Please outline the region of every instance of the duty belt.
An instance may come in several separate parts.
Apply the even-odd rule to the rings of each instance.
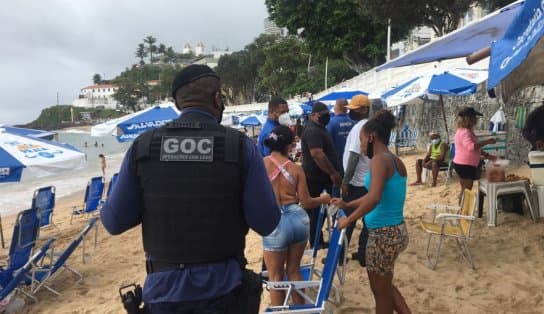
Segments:
[[[146,260],[146,270],[147,274],[148,274],[167,271],[178,270],[189,268],[197,266],[202,266],[207,264],[199,263],[200,264],[193,263],[187,264],[189,263],[174,263],[170,262],[154,261]]]

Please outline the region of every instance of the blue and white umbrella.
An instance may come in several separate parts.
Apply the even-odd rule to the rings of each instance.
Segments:
[[[479,69],[453,69],[451,70],[443,70],[437,71],[433,74],[421,76],[408,81],[389,91],[382,94],[381,99],[390,107],[401,105],[420,104],[426,99],[433,98],[433,95],[438,95],[439,102],[442,107],[444,121],[447,135],[449,133],[446,120],[442,95],[455,96],[465,96],[473,94],[477,91],[478,85],[487,80],[488,71]]]
[[[356,90],[338,90],[325,95],[319,98],[317,101],[324,103],[328,105],[333,105],[337,99],[342,99],[340,98],[346,99],[348,102],[353,96],[362,94],[363,95],[368,95],[368,93],[362,91]]]
[[[168,104],[155,106],[115,119],[109,121],[105,123],[94,126],[91,129],[91,136],[102,136],[112,134],[116,136],[119,142],[129,142],[134,140],[140,134],[152,128],[160,127],[173,120],[179,116],[179,112],[175,106],[171,103]]]
[[[416,77],[382,94],[381,99],[390,107],[405,104],[420,104],[431,95],[465,96],[475,93],[479,84],[483,83],[487,78],[487,70],[473,69],[453,69],[445,71],[438,71],[432,74]]]
[[[56,133],[54,132],[41,130],[24,128],[9,126],[5,126],[0,125],[0,128],[4,128],[6,132],[14,134],[22,135],[49,140],[51,140],[55,137]]]
[[[491,47],[489,70],[489,75],[488,88],[490,89],[495,87],[502,82],[501,89],[503,100],[507,101],[510,95],[516,91],[524,87],[544,84],[544,40],[542,40],[544,33],[544,2],[537,0],[527,0],[518,14],[509,26],[503,38],[493,43]]]
[[[71,170],[83,167],[85,163],[85,154],[77,150],[73,146],[9,132],[4,128],[0,128],[0,183],[11,182],[17,182],[29,178],[39,178],[58,173],[64,170]]]
[[[247,127],[255,127],[262,126],[265,122],[266,118],[264,117],[266,116],[250,115],[241,120],[240,123],[242,126]]]

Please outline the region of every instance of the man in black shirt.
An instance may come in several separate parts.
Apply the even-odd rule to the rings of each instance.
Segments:
[[[302,143],[302,164],[306,177],[311,197],[318,197],[324,189],[331,194],[333,185],[341,186],[341,180],[338,156],[335,150],[332,138],[325,127],[330,122],[330,112],[325,104],[319,102],[314,104],[309,120],[303,130],[301,139]],[[310,243],[313,248],[314,236],[317,228],[322,228],[322,225],[317,227],[318,208],[306,209],[310,218]],[[319,245],[323,246],[324,243],[322,236],[319,241]]]

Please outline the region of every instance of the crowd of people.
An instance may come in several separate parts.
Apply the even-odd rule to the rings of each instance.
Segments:
[[[104,227],[112,234],[118,234],[141,224],[147,274],[143,290],[143,299],[148,313],[254,313],[258,311],[262,288],[259,276],[247,269],[244,255],[245,237],[250,227],[262,236],[263,256],[270,280],[300,280],[300,260],[307,245],[323,248],[329,245],[321,237],[315,244],[311,235],[322,229],[317,218],[319,207],[325,203],[342,208],[348,217],[338,218],[337,226],[351,239],[355,223],[361,219],[363,227],[358,240],[358,250],[350,256],[366,269],[378,313],[411,313],[407,303],[393,282],[395,261],[408,244],[408,232],[403,218],[406,197],[407,171],[403,161],[389,151],[389,139],[396,120],[390,111],[380,110],[371,115],[370,100],[364,95],[355,96],[348,102],[341,98],[335,103],[333,118],[326,104],[315,102],[304,126],[299,120],[292,128],[286,100],[273,97],[268,104],[268,118],[259,135],[257,145],[242,133],[220,125],[224,108],[218,74],[205,65],[191,65],[180,71],[172,83],[172,96],[181,114],[177,120],[139,136],[128,151],[121,167],[117,183],[101,212]],[[458,128],[455,136],[456,152],[453,164],[461,179],[461,187],[471,189],[482,154],[487,158],[494,158],[480,149],[495,140],[478,142],[472,130],[480,114],[472,108],[464,108],[458,115]],[[429,135],[432,143],[425,158],[417,161],[417,184],[421,184],[421,170],[426,167],[432,171],[432,182],[435,186],[438,168],[448,162],[449,147],[436,132]],[[285,295],[280,292],[270,291],[271,305],[282,305]],[[291,302],[304,303],[303,297],[295,293]],[[295,160],[297,145],[302,155],[300,165]],[[541,132],[526,131],[532,139]],[[533,141],[535,146],[541,147],[542,138]]]

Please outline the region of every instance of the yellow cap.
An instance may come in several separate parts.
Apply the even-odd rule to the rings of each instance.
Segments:
[[[358,109],[362,107],[370,107],[370,102],[367,96],[362,94],[360,94],[353,97],[352,98],[348,106],[346,106],[346,108],[351,109]]]

